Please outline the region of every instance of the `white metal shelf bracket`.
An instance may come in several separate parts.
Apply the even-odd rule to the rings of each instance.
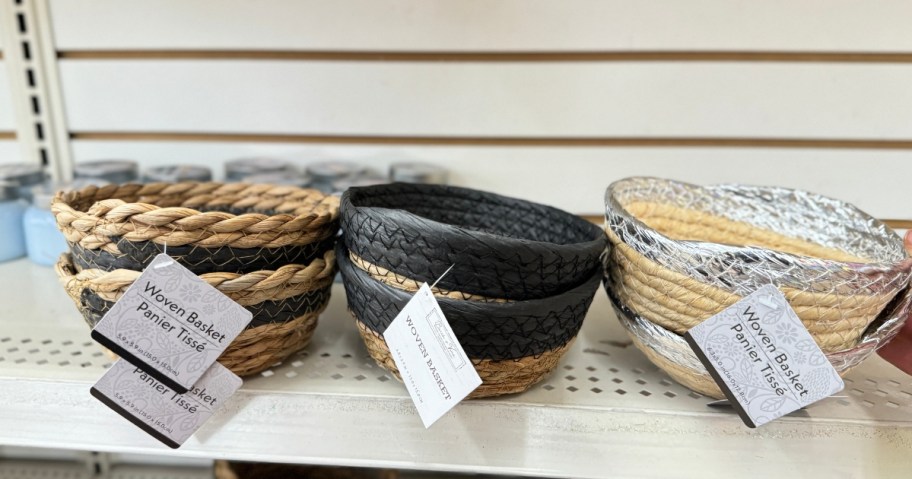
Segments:
[[[4,58],[9,74],[16,120],[17,138],[25,161],[46,165],[54,180],[63,181],[72,179],[72,158],[63,100],[51,25],[49,5],[46,0],[0,0],[0,32],[3,36]]]

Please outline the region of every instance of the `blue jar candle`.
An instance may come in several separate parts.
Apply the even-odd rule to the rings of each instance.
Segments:
[[[23,227],[23,218],[26,208],[26,203],[19,198],[19,189],[17,184],[9,182],[0,181],[0,262],[12,260],[26,255],[26,244]]]
[[[32,189],[32,204],[28,206],[22,218],[21,227],[24,231],[25,241],[28,257],[34,263],[45,266],[52,266],[57,262],[61,254],[68,250],[68,245],[62,233],[57,227],[56,220],[50,208],[57,188],[50,185],[44,185]]]
[[[45,182],[47,177],[42,166],[36,164],[18,163],[16,164],[10,164],[0,165],[0,181],[9,182],[15,184],[18,188],[18,198],[25,200],[26,202],[31,201],[31,192],[32,188]]]

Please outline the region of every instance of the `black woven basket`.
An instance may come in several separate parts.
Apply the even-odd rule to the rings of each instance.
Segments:
[[[438,298],[438,303],[466,353],[471,359],[504,360],[537,356],[565,345],[577,335],[600,282],[601,274],[596,272],[580,285],[562,294],[550,298],[507,302],[485,302]],[[406,303],[413,297],[412,293],[395,288],[375,280],[367,273],[354,266],[343,247],[338,246],[336,256],[344,281],[349,308],[358,320],[373,332],[381,335]]]
[[[601,228],[579,217],[552,207],[475,190],[448,186],[397,183],[388,185],[349,188],[342,196],[341,207],[343,238],[347,248],[366,261],[415,280],[432,283],[453,265],[453,269],[440,280],[439,286],[445,289],[491,297],[518,300],[547,298],[586,284],[601,267],[599,259],[608,244]]]

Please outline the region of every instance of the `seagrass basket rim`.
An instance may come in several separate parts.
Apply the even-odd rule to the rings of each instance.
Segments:
[[[705,186],[654,177],[629,177],[611,183],[605,191],[606,227],[624,243],[652,259],[656,256],[645,250],[637,243],[650,243],[661,246],[665,251],[683,251],[710,256],[727,255],[731,257],[762,258],[756,265],[799,264],[802,268],[820,271],[842,271],[847,269],[872,273],[908,274],[912,268],[912,259],[904,248],[902,239],[896,232],[882,222],[848,202],[803,190],[774,186],[760,186],[737,184],[721,184]],[[705,241],[674,239],[652,228],[627,209],[621,197],[626,194],[655,191],[663,188],[687,194],[700,195],[717,200],[728,197],[747,202],[768,202],[798,200],[791,207],[814,205],[840,211],[841,217],[850,220],[850,229],[858,235],[852,240],[840,241],[839,245],[825,244],[793,233],[801,227],[798,217],[782,216],[795,228],[787,232],[775,232],[785,236],[829,248],[838,248],[871,262],[857,263],[802,255],[754,246],[742,246]],[[746,223],[761,230],[770,230],[752,222],[750,217],[733,218],[720,211],[694,210],[729,220]],[[641,242],[626,240],[632,237],[644,238]],[[868,244],[869,248],[861,252],[859,244]]]
[[[58,192],[50,205],[58,226],[69,241],[90,249],[109,248],[114,239],[122,237],[130,241],[151,241],[161,244],[172,240],[173,246],[191,245],[209,248],[226,247],[244,248],[257,247],[269,248],[297,243],[304,244],[331,236],[338,226],[339,206],[338,198],[312,189],[266,184],[208,182],[158,182],[142,184],[138,183],[115,184],[100,186],[91,185],[77,190]]]
[[[558,208],[527,200],[474,189],[449,185],[400,183],[384,184],[350,188],[343,193],[340,206],[343,216],[347,211],[360,212],[380,219],[391,219],[391,213],[395,214],[398,221],[410,221],[421,227],[436,234],[447,234],[473,237],[481,241],[528,247],[542,247],[554,250],[563,247],[580,247],[603,248],[605,243],[604,233],[596,224]],[[375,199],[381,195],[404,188],[412,190],[416,194],[439,198],[455,197],[464,198],[474,196],[505,205],[524,205],[538,209],[547,214],[566,222],[567,226],[563,230],[567,242],[546,241],[529,238],[521,238],[439,221],[410,211],[403,207],[359,205],[361,201]]]

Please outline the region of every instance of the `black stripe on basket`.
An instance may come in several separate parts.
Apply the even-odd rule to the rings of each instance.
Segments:
[[[251,328],[270,323],[277,323],[290,321],[299,316],[322,309],[329,300],[331,295],[331,285],[326,287],[277,301],[267,301],[243,307],[253,314],[253,319],[247,327]],[[114,302],[105,300],[89,289],[84,289],[81,294],[82,311],[85,319],[91,328],[113,307]]]
[[[535,356],[564,345],[577,335],[599,284],[601,273],[595,273],[584,284],[565,293],[545,299],[499,303],[438,298],[441,309],[468,356],[474,359],[504,360]],[[414,294],[391,287],[375,280],[352,264],[344,248],[340,244],[337,248],[337,260],[343,276],[349,308],[360,322],[381,335]]]
[[[226,246],[209,248],[191,245],[167,247],[167,254],[196,274],[215,272],[246,273],[262,270],[274,270],[289,264],[309,264],[312,260],[321,258],[325,252],[333,247],[337,238],[333,237],[308,244],[270,248],[235,248]],[[164,252],[164,246],[148,241],[133,242],[120,238],[115,238],[117,247],[122,254],[116,255],[103,250],[86,249],[76,244],[70,244],[73,261],[79,270],[90,269],[100,269],[106,271],[120,269],[143,270],[159,254]]]

